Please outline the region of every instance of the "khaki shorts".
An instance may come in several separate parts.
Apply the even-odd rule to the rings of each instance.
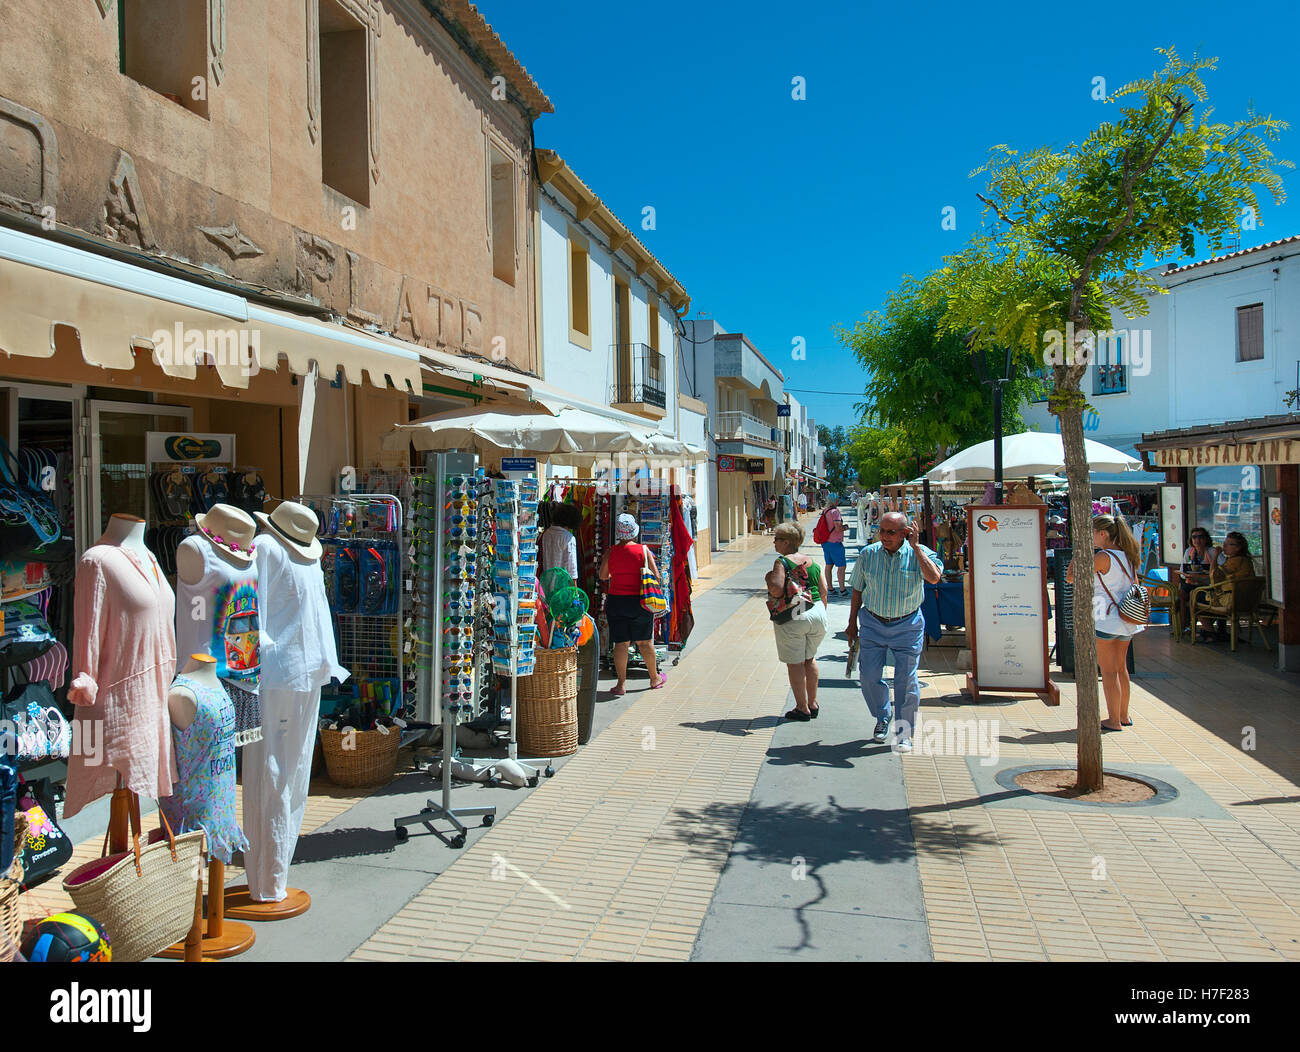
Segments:
[[[818,600],[803,619],[795,618],[786,623],[774,625],[778,659],[783,664],[801,664],[816,657],[817,651],[827,632],[828,626],[825,608]]]

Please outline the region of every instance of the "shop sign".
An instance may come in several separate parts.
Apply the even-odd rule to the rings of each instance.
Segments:
[[[762,474],[766,472],[765,460],[760,458],[748,458],[748,474]]]
[[[717,459],[717,468],[719,472],[736,472],[736,458],[733,456],[723,455],[719,455]]]
[[[536,458],[530,457],[514,457],[512,458],[503,458],[501,462],[501,470],[503,473],[514,472],[535,472],[537,468],[537,462]]]
[[[1154,449],[1149,452],[1150,462],[1157,468],[1300,464],[1300,439],[1273,439],[1253,442],[1212,444]]]
[[[788,404],[781,404],[777,406],[777,417],[790,417],[792,407]]]
[[[209,434],[148,432],[146,436],[146,454],[148,463],[195,463],[214,462],[233,463],[235,442],[232,434]]]

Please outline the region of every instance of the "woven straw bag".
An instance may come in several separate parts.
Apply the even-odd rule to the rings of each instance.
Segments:
[[[202,829],[176,837],[162,812],[158,811],[165,829],[155,831],[142,846],[140,835],[139,805],[129,808],[133,845],[129,851],[107,855],[108,834],[105,838],[104,856],[77,868],[62,883],[81,913],[95,918],[103,925],[111,941],[114,961],[141,961],[186,938],[194,921],[195,886],[201,875],[204,834]]]

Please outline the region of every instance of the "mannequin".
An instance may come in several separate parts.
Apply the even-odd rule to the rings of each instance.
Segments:
[[[206,653],[192,653],[168,693],[168,708],[175,731],[179,775],[174,795],[160,801],[160,806],[176,833],[204,830],[209,858],[209,905],[207,933],[200,939],[202,956],[220,958],[240,953],[252,946],[256,938],[249,926],[224,923],[224,867],[235,851],[247,849],[247,841],[236,821],[235,749],[234,744],[235,712],[224,685],[217,675],[217,660]],[[161,955],[172,957],[185,956],[188,944],[177,944]]]
[[[91,802],[116,789],[110,819],[110,850],[126,850],[126,816],[140,794],[156,800],[172,794],[176,768],[166,705],[167,689],[175,669],[174,594],[155,558],[143,543],[145,521],[126,512],[112,515],[102,537],[83,554],[76,571],[73,651],[69,661],[73,678],[67,697],[77,708],[77,734],[69,763],[64,817],[71,817]]]
[[[110,518],[100,542],[117,546],[130,548],[147,561],[152,555],[145,542],[145,520],[137,517],[121,513],[114,513]]]
[[[258,701],[260,661],[260,602],[253,539],[256,526],[251,517],[235,506],[219,504],[194,520],[199,532],[183,541],[177,548],[178,591],[176,633],[178,647],[185,652],[206,652],[217,660],[217,673],[235,705],[237,748],[261,737],[261,715]]]
[[[305,812],[322,685],[333,679],[345,680],[349,672],[339,666],[320,559],[323,550],[317,537],[318,519],[305,505],[284,501],[269,515],[255,513],[264,530],[257,537],[259,583],[263,596],[262,619],[274,641],[263,643],[261,678],[261,697],[265,726],[262,740],[244,749],[243,820],[251,844],[244,857],[248,886],[230,890],[228,914],[251,920],[275,920],[299,915],[311,905],[307,893],[287,886],[288,874]]]

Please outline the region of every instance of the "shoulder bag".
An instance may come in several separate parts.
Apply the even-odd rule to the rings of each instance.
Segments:
[[[776,624],[787,623],[812,605],[809,577],[806,566],[794,563],[786,557],[781,557],[781,562],[785,569],[785,583],[782,595],[774,598],[769,595],[767,605],[771,621]]]
[[[1112,604],[1116,608],[1121,619],[1127,623],[1140,626],[1150,625],[1151,613],[1150,593],[1148,589],[1138,583],[1125,557],[1122,567],[1132,583],[1117,602],[1101,576],[1097,577]],[[1109,553],[1113,561],[1118,553]]]
[[[643,545],[644,556],[642,565],[641,580],[641,604],[644,609],[656,617],[666,614],[667,610],[667,602],[661,582],[650,569],[650,552],[648,546]]]

